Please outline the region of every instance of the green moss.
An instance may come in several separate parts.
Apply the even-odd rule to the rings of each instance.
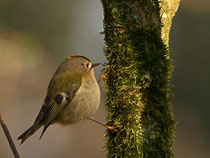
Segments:
[[[104,11],[105,53],[108,61],[108,74],[104,80],[108,88],[107,93],[106,107],[108,112],[107,120],[107,124],[117,127],[115,131],[108,131],[105,137],[107,149],[107,157],[111,158],[116,157],[124,158],[131,157],[145,157],[152,158],[173,157],[172,148],[175,124],[171,107],[171,102],[172,96],[170,83],[172,66],[169,57],[169,52],[161,36],[161,30],[162,26],[160,14],[160,10],[158,1],[144,0],[140,1],[128,0],[102,0]]]

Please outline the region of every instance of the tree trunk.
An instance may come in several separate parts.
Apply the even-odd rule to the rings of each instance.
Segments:
[[[179,4],[179,0],[164,0],[160,1],[156,0],[101,0],[104,8],[104,22],[105,44],[105,52],[108,62],[106,66],[106,70],[107,74],[105,78],[105,82],[107,86],[107,95],[106,106],[108,113],[107,124],[115,127],[116,131],[107,131],[106,137],[107,157],[132,158],[146,157],[151,158],[164,158],[173,157],[172,149],[175,125],[171,104],[172,95],[170,82],[171,78],[172,66],[169,56],[168,42],[170,29],[172,18]]]

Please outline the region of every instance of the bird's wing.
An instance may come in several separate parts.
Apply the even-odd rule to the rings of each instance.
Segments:
[[[58,115],[72,100],[76,94],[80,87],[80,84],[79,86],[75,88],[73,92],[69,95],[66,94],[68,93],[62,92],[61,93],[56,95],[50,102],[50,106],[46,114],[47,117],[45,118],[44,123],[44,127],[41,135],[40,138],[40,140],[46,130],[49,126],[55,119]]]
[[[81,77],[71,79],[71,75],[67,80],[65,75],[65,80],[62,81],[63,77],[61,75],[61,77],[51,81],[48,89],[48,93],[41,110],[37,118],[38,118],[40,114],[40,117],[44,126],[42,133],[40,137],[40,140],[46,130],[49,126],[51,124],[55,121],[56,118],[59,114],[72,100],[78,91],[81,85]],[[54,90],[53,92],[50,90]]]

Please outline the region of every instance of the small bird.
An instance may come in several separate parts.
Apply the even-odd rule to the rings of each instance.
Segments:
[[[44,126],[40,137],[41,138],[48,127],[54,123],[58,123],[64,125],[70,125],[84,120],[89,119],[97,123],[99,123],[91,118],[91,117],[95,112],[98,108],[100,103],[100,89],[95,77],[93,68],[99,65],[99,63],[93,64],[89,59],[82,55],[73,55],[67,57],[59,66],[57,70],[51,80],[49,84],[47,92],[47,96],[45,97],[44,102],[38,115],[35,120],[33,125],[21,135],[18,138],[18,140],[21,140],[21,144],[29,137],[37,131],[40,127]],[[107,126],[100,123],[100,124],[106,127]]]

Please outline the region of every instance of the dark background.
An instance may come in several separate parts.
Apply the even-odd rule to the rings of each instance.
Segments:
[[[42,104],[49,81],[59,63],[69,55],[74,54],[83,54],[88,57],[94,62],[105,62],[106,60],[103,54],[104,37],[98,33],[103,31],[103,12],[101,3],[97,0],[63,0],[57,1],[47,0],[43,1],[21,0],[17,1],[9,0],[0,0],[0,65],[1,69],[0,78],[0,110],[11,132],[20,155],[24,158],[43,158],[47,157],[56,158],[60,157],[99,158],[105,157],[105,151],[103,139],[105,129],[89,121],[76,125],[65,127],[54,125],[47,130],[41,141],[38,140],[41,130],[35,134],[22,145],[15,139],[32,124]],[[210,98],[209,100],[210,81],[210,1],[206,0],[182,0],[179,8],[174,18],[170,34],[170,40],[171,56],[175,68],[173,74],[174,93],[173,108],[177,124],[174,149],[175,157],[180,158],[205,158],[210,157],[210,127],[209,123],[210,119]],[[0,157],[5,158],[13,157],[3,131],[0,128]],[[94,118],[101,122],[105,122],[106,112],[104,106],[104,95],[102,95],[102,103]],[[102,67],[97,67],[96,72],[97,79]]]

